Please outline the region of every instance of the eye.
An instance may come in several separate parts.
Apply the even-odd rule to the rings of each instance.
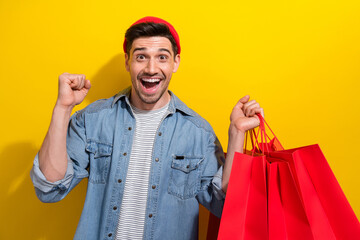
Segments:
[[[140,60],[145,60],[145,56],[141,54],[140,54],[136,56],[136,59],[142,61]]]
[[[164,61],[168,59],[168,56],[166,55],[160,55],[159,58],[160,60]]]

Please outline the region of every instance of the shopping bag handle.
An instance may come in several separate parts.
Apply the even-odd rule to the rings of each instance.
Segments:
[[[252,155],[254,155],[255,154],[256,146],[258,146],[259,151],[263,154],[270,152],[268,141],[269,140],[271,139],[266,132],[266,126],[271,132],[275,139],[282,149],[284,149],[280,142],[264,118],[260,113],[258,113],[256,114],[260,122],[259,127],[257,132],[253,129],[250,130],[250,135],[252,147]],[[261,145],[258,141],[259,136],[260,134],[261,141]],[[245,141],[247,142],[247,135]],[[245,144],[245,149],[243,150],[246,150],[246,146]]]
[[[275,140],[277,140],[277,143],[280,145],[281,149],[285,149],[284,148],[279,140],[275,134],[270,127],[268,123],[267,123],[262,115],[258,113],[257,115],[260,121],[260,124],[262,121],[262,129],[261,129],[264,133],[265,136],[268,137],[267,133],[266,135],[265,124],[267,127],[271,132],[274,137]]]

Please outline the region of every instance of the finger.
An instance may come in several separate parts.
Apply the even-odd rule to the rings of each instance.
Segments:
[[[80,74],[79,77],[80,77],[82,81],[84,81],[85,84],[86,76],[84,74]]]
[[[257,113],[258,114],[260,114],[264,119],[264,112],[263,108],[262,108],[258,107],[260,108],[256,108],[252,110],[253,112],[253,114],[251,114],[251,117],[256,117],[258,119]]]
[[[85,75],[81,74],[75,74],[77,75],[73,75],[73,76],[76,80],[77,83],[75,87],[73,88],[76,90],[80,90],[84,87],[85,83],[85,77],[86,79]]]
[[[82,82],[81,78],[77,76],[73,77],[75,78],[71,78],[69,79],[71,83],[70,82],[70,87],[74,90],[78,90],[82,89],[84,84]]]
[[[247,108],[248,109],[257,104],[258,103],[254,100],[252,100],[248,102],[243,105],[242,109],[244,113],[247,112]]]
[[[79,82],[78,78],[74,77],[76,78],[68,78],[68,79],[70,82],[70,86],[72,89],[76,89],[78,87],[79,83]]]
[[[244,105],[242,109],[245,115],[246,112],[248,114],[251,109],[259,105],[258,104],[255,100],[254,100],[252,100],[244,104]]]
[[[81,75],[79,76],[78,77],[78,78],[80,82],[80,83],[77,89],[80,90],[84,87],[85,83],[85,80],[83,76]]]
[[[243,107],[246,107],[254,104],[257,103],[256,100],[253,100],[249,101],[243,104]]]
[[[260,108],[260,107],[259,103],[255,103],[251,105],[246,108],[244,112],[245,116],[250,117],[254,116],[256,112],[255,110]]]
[[[256,116],[256,114],[261,114],[262,116],[262,112],[261,109],[263,109],[259,107],[257,108],[252,109],[249,115],[249,116],[253,117],[251,116]]]
[[[91,87],[91,83],[90,80],[86,80],[84,86],[88,91]]]

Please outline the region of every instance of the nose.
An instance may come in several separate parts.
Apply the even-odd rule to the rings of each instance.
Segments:
[[[146,68],[145,66],[144,72],[150,75],[153,75],[158,73],[157,67],[155,59],[149,59],[149,61],[147,63]]]

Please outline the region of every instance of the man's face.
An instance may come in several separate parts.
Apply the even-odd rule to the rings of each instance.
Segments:
[[[172,74],[177,71],[180,61],[180,56],[178,55],[174,56],[171,43],[166,37],[144,37],[135,39],[132,44],[129,55],[125,53],[125,62],[127,71],[130,73],[132,84],[131,101],[133,105],[138,108],[147,110],[160,108],[166,105],[170,99],[170,96],[167,90]]]

